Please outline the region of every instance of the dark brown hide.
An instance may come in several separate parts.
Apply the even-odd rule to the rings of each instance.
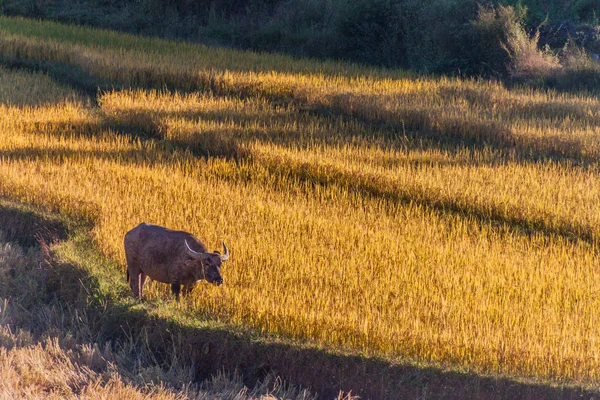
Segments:
[[[207,252],[206,246],[192,235],[186,232],[171,230],[160,226],[142,223],[125,234],[124,243],[127,262],[127,274],[130,286],[135,296],[141,299],[145,277],[171,285],[173,293],[177,298],[182,284],[184,288],[184,294],[189,293],[198,281],[204,279],[211,283],[219,285],[223,282],[220,272],[223,257],[219,254]],[[186,241],[192,251],[205,254],[203,260],[192,256],[186,246]]]

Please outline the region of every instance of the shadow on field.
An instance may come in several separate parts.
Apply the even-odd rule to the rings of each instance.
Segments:
[[[529,137],[517,134],[504,124],[487,119],[468,121],[461,116],[442,118],[437,112],[427,109],[410,107],[388,110],[379,106],[382,102],[382,96],[364,96],[343,94],[326,96],[321,100],[306,103],[301,94],[287,93],[279,95],[264,91],[259,84],[238,88],[209,74],[202,79],[199,73],[189,75],[187,80],[180,77],[171,77],[163,71],[143,70],[132,70],[127,82],[110,82],[94,77],[87,72],[71,64],[49,61],[42,61],[4,55],[0,57],[0,65],[14,68],[45,72],[58,82],[72,87],[96,102],[97,91],[128,88],[153,89],[186,92],[209,92],[216,96],[251,97],[261,97],[276,105],[296,104],[301,112],[308,115],[339,116],[346,119],[361,121],[370,132],[386,130],[388,138],[406,137],[421,143],[426,142],[426,148],[437,148],[448,151],[470,148],[489,148],[507,152],[514,152],[523,162],[537,162],[550,159],[558,162],[567,161],[575,165],[594,165],[597,161],[598,154],[587,150],[579,141],[564,137]],[[575,106],[564,106],[552,101],[539,104],[518,106],[520,113],[524,110],[532,115],[555,121],[569,120],[575,116],[575,120],[589,121],[591,117]],[[451,94],[469,101],[491,102],[484,94],[468,92],[462,89],[456,93],[456,89],[440,89],[440,95],[450,90]],[[515,111],[515,106],[505,111],[508,119]]]
[[[459,117],[442,119],[434,111],[423,109],[403,109],[390,111],[386,110],[375,113],[378,117],[371,117],[360,111],[349,112],[342,106],[334,103],[323,107],[316,107],[310,112],[319,115],[337,115],[349,120],[356,120],[374,129],[385,129],[420,143],[422,149],[437,149],[445,151],[458,151],[466,149],[490,149],[511,154],[522,162],[529,163],[537,163],[549,160],[560,162],[568,162],[573,165],[588,166],[597,163],[597,153],[590,153],[579,141],[563,136],[559,137],[555,136],[534,137],[516,134],[513,129],[497,122],[485,120],[478,120],[466,121]]]
[[[594,245],[600,240],[592,227],[574,224],[571,220],[554,221],[553,226],[540,218],[533,219],[523,215],[512,215],[502,206],[491,204],[478,204],[451,197],[442,198],[436,193],[422,188],[399,185],[392,180],[388,181],[377,176],[371,176],[305,162],[289,162],[284,159],[256,160],[244,145],[250,139],[272,144],[273,139],[264,133],[246,132],[239,136],[217,129],[195,134],[189,139],[162,138],[159,128],[150,129],[151,122],[142,123],[148,128],[123,124],[117,126],[109,119],[94,123],[56,123],[50,128],[46,126],[43,133],[63,137],[67,131],[72,136],[93,137],[107,130],[118,135],[139,139],[144,143],[153,143],[146,148],[112,150],[88,150],[50,149],[30,147],[14,150],[0,151],[0,155],[13,160],[27,160],[50,159],[61,163],[67,160],[97,159],[108,160],[129,165],[179,165],[182,157],[223,157],[258,163],[273,175],[314,186],[337,187],[372,198],[384,200],[391,204],[420,205],[437,212],[441,215],[452,214],[467,218],[474,218],[482,223],[508,227],[510,231],[522,235],[558,236],[572,243],[582,242]],[[213,122],[222,121],[217,117],[199,113]],[[219,176],[223,180],[240,178],[233,174]],[[142,113],[131,119],[138,120],[151,117]],[[275,186],[271,183],[270,189],[286,191]],[[427,161],[408,161],[414,164]],[[166,114],[171,117],[180,114]],[[180,152],[174,157],[174,151]],[[252,175],[245,178],[252,180]]]
[[[177,322],[177,318],[165,319],[150,315],[147,307],[123,296],[122,286],[112,294],[103,293],[100,289],[108,271],[94,274],[77,265],[60,262],[48,250],[45,270],[50,275],[45,279],[48,293],[87,315],[88,329],[100,344],[108,342],[116,343],[139,340],[151,351],[157,365],[167,370],[174,360],[193,369],[198,383],[222,371],[237,371],[244,376],[246,385],[250,387],[268,375],[273,374],[295,384],[310,388],[322,398],[335,398],[341,390],[372,399],[439,399],[443,398],[470,399],[563,399],[596,398],[600,393],[574,388],[559,388],[545,385],[522,383],[510,379],[485,377],[474,374],[450,372],[432,368],[393,364],[384,360],[350,355],[334,354],[321,349],[275,339],[265,339],[253,334],[211,324],[199,324],[193,327]],[[9,233],[7,237],[29,246],[35,243],[40,233],[52,239],[66,239],[67,228],[57,219],[12,202],[2,201],[0,205],[0,229]],[[42,236],[42,244],[47,237]]]
[[[116,327],[128,326],[143,336],[156,355],[157,359],[164,363],[176,356],[180,362],[195,367],[198,381],[206,379],[220,370],[239,371],[245,378],[246,385],[252,387],[255,381],[262,379],[268,374],[273,374],[295,384],[306,387],[319,394],[321,398],[335,398],[340,390],[371,399],[437,399],[444,398],[467,399],[561,399],[595,398],[599,393],[583,390],[522,383],[509,379],[484,377],[473,374],[446,372],[436,368],[425,368],[403,365],[395,365],[382,360],[345,355],[337,355],[315,348],[275,341],[268,341],[249,335],[238,334],[227,329],[209,328],[191,328],[149,316],[143,310],[108,309],[109,323]],[[119,335],[119,330],[115,329],[114,334]],[[105,340],[115,340],[109,336]]]
[[[13,159],[26,159],[49,158],[61,162],[68,159],[94,158],[111,160],[125,164],[158,164],[165,165],[178,162],[173,156],[173,151],[179,151],[178,157],[223,157],[253,162],[245,144],[251,141],[285,144],[291,142],[300,147],[317,143],[327,144],[327,134],[319,131],[316,136],[305,135],[302,126],[282,131],[279,125],[286,121],[286,114],[270,115],[267,121],[261,120],[261,115],[241,109],[226,113],[210,110],[190,110],[182,112],[159,112],[138,110],[120,115],[124,122],[103,114],[99,120],[84,123],[56,122],[44,126],[42,134],[50,134],[61,137],[67,135],[93,137],[109,133],[154,142],[151,148],[112,151],[92,150],[37,149],[33,147],[9,151],[0,151],[0,155]],[[381,120],[352,115],[344,111],[344,99],[334,100],[327,108],[297,111],[306,115],[316,114],[329,115],[337,113],[343,119],[358,121],[359,127],[349,135],[365,135],[361,138],[380,140],[383,147],[391,145],[396,137],[403,143],[399,146],[409,149],[441,149],[449,152],[490,146],[505,150],[515,146],[526,153],[525,160],[536,161],[549,157],[581,164],[587,162],[580,145],[567,146],[568,151],[559,154],[553,138],[547,138],[534,144],[520,143],[511,138],[512,133],[506,128],[486,121],[475,121],[471,127],[448,121],[440,125],[430,113],[424,110],[404,110],[405,115],[379,115]],[[274,174],[313,186],[337,186],[353,192],[399,204],[419,204],[443,214],[455,214],[476,219],[484,223],[506,226],[519,234],[530,235],[538,234],[559,236],[571,242],[581,241],[594,244],[598,241],[597,234],[589,226],[578,226],[567,220],[551,225],[540,219],[532,220],[524,216],[509,216],[503,207],[468,203],[452,198],[440,199],[438,195],[422,189],[408,188],[373,177],[306,163],[292,163],[282,159],[273,161],[255,160]],[[95,99],[99,89],[110,89],[110,85],[70,65],[0,57],[0,63],[11,67],[45,72],[59,82],[70,86]],[[212,123],[216,127],[193,132],[185,138],[166,138],[157,121],[171,118],[198,119]],[[536,105],[535,113],[549,119],[555,110],[559,118],[566,118],[574,111],[568,110],[561,115],[558,105],[550,105],[548,109]],[[381,122],[399,119],[411,122],[402,126]],[[503,160],[484,160],[471,163],[492,165]],[[226,121],[233,123],[233,129],[219,125]],[[456,164],[468,164],[470,160],[457,160]],[[429,162],[412,160],[413,164]]]
[[[58,218],[50,215],[44,215],[30,210],[16,203],[0,198],[0,231],[3,231],[5,241],[16,242],[23,247],[30,247],[35,245],[41,240],[50,243],[67,239],[68,229],[66,224]]]
[[[25,59],[26,58],[0,55],[0,65],[7,68],[23,70],[31,72],[42,72],[46,74],[57,82],[64,85],[69,86],[83,95],[89,97],[92,102],[97,101],[96,96],[99,90],[106,90],[119,89],[120,85],[103,80],[95,78],[79,68],[75,66],[57,62]]]

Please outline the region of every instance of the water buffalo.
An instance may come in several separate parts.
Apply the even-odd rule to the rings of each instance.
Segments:
[[[224,252],[223,256],[218,252],[207,252],[206,246],[191,234],[183,231],[171,230],[160,226],[142,223],[125,234],[124,243],[127,262],[127,278],[135,296],[141,299],[144,284],[146,277],[161,282],[171,284],[171,289],[174,296],[179,300],[179,294],[182,284],[184,295],[188,294],[199,281],[204,279],[210,283],[221,285],[223,281],[220,272],[221,264],[229,258],[229,250],[223,242]]]

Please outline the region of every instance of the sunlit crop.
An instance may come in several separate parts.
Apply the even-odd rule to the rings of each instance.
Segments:
[[[501,84],[453,79],[415,79],[356,70],[354,74],[297,70],[286,65],[280,72],[262,69],[260,64],[246,70],[230,68],[221,60],[210,70],[210,58],[197,66],[184,58],[202,59],[202,53],[152,52],[122,44],[136,39],[124,36],[115,47],[43,40],[22,32],[0,38],[0,52],[16,55],[17,44],[30,43],[19,57],[60,61],[87,71],[90,75],[128,86],[149,85],[159,89],[128,88],[99,92],[95,103],[55,83],[48,76],[0,70],[0,88],[43,88],[46,100],[0,98],[0,195],[47,207],[94,223],[93,235],[101,251],[124,264],[123,234],[142,221],[190,231],[212,248],[225,241],[233,254],[223,271],[224,287],[199,286],[188,301],[194,312],[265,333],[314,342],[324,346],[397,360],[420,362],[484,372],[590,385],[600,381],[600,277],[598,247],[600,236],[600,175],[595,161],[600,155],[600,102],[594,98],[525,89],[506,89]],[[154,284],[147,293],[150,299],[169,297],[166,285]]]

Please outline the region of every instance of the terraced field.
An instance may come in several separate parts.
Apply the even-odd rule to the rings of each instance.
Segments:
[[[274,337],[392,363],[425,366],[546,383],[597,389],[600,381],[600,257],[597,250],[600,237],[600,102],[592,96],[513,88],[482,81],[409,76],[405,73],[226,50],[0,17],[0,55],[5,66],[0,72],[0,197],[39,206],[94,225],[91,234],[101,253],[124,266],[123,234],[142,221],[190,231],[215,249],[223,239],[231,250],[223,287],[199,286],[183,306],[187,313]],[[146,293],[151,303],[169,299],[166,286],[154,283]]]

